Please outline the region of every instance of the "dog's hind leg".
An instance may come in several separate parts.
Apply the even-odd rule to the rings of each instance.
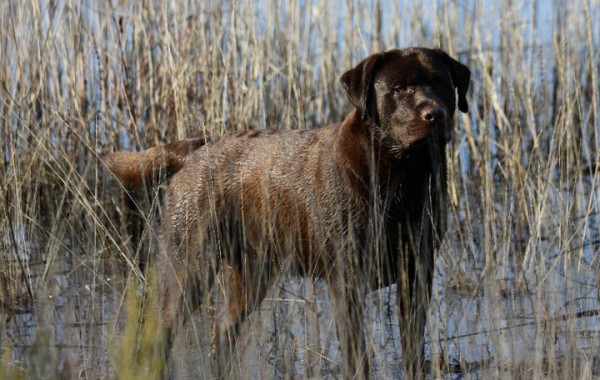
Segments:
[[[220,275],[224,279],[216,289],[223,292],[223,306],[217,316],[214,327],[214,344],[217,357],[218,372],[220,378],[229,378],[236,369],[234,367],[235,361],[232,361],[241,326],[246,319],[262,302],[271,284],[273,275],[270,264],[263,259],[246,251],[243,261],[233,262],[222,262]]]
[[[160,314],[162,325],[166,330],[166,337],[165,352],[168,364],[169,378],[175,378],[175,370],[173,348],[176,336],[199,308],[202,302],[205,302],[213,285],[218,269],[216,260],[212,259],[210,253],[205,250],[207,249],[197,234],[193,239],[185,236],[182,243],[176,239],[182,235],[170,236],[166,251],[162,253],[158,263],[159,267],[159,277],[161,309]]]

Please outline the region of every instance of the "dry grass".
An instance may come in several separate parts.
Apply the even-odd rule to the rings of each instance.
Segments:
[[[174,139],[248,128],[312,128],[339,120],[350,108],[337,83],[340,74],[372,51],[413,45],[440,46],[472,68],[471,113],[458,116],[451,152],[450,192],[453,204],[449,233],[437,263],[438,274],[430,314],[428,353],[433,377],[450,377],[458,371],[466,378],[595,378],[600,375],[600,353],[598,288],[600,131],[600,5],[597,1],[575,0],[553,4],[506,1],[410,2],[351,0],[341,2],[181,1],[162,2],[24,1],[9,0],[0,2],[0,305],[2,309],[0,376],[39,378],[104,378],[116,376],[109,352],[133,350],[124,314],[138,312],[134,301],[126,301],[125,283],[146,284],[144,275],[135,262],[155,253],[157,197],[148,197],[136,211],[146,221],[128,228],[129,200],[116,181],[108,176],[98,154],[119,149],[141,149]],[[242,376],[319,377],[336,369],[336,334],[323,284],[284,278],[244,329],[237,370]],[[373,294],[369,344],[380,377],[397,377],[401,357],[393,297],[386,291]],[[209,364],[201,317],[190,327],[181,365],[183,373],[202,376]]]

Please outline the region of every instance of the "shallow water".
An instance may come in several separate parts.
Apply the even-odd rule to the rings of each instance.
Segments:
[[[463,378],[510,377],[538,368],[561,368],[561,361],[578,360],[593,376],[600,375],[600,324],[598,296],[598,238],[597,215],[573,223],[575,227],[589,232],[572,242],[571,247],[581,247],[578,252],[559,251],[551,237],[542,239],[521,277],[505,265],[467,267],[456,256],[449,237],[440,251],[426,338],[426,358],[432,369],[431,377]],[[70,372],[87,378],[110,377],[113,372],[109,357],[116,350],[119,334],[119,318],[123,318],[124,277],[120,275],[97,275],[108,266],[103,256],[78,257],[67,254],[53,263],[30,263],[31,285],[38,298],[36,303],[26,302],[16,303],[3,313],[5,323],[0,330],[4,347],[12,347],[13,360],[35,371]],[[242,378],[329,378],[338,375],[338,346],[328,292],[324,281],[311,282],[298,277],[284,278],[278,281],[260,307],[243,327],[236,354],[234,371]],[[377,378],[400,378],[402,356],[397,315],[395,286],[369,294],[366,321],[369,352]],[[175,351],[178,378],[205,378],[215,368],[210,353],[210,317],[205,313],[199,313],[179,337]]]

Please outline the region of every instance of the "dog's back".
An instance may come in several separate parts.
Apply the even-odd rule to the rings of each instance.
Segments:
[[[227,136],[190,153],[185,163],[171,179],[166,199],[167,219],[169,223],[165,227],[171,240],[171,254],[176,254],[178,246],[196,246],[205,251],[206,241],[191,241],[206,238],[213,229],[242,229],[246,245],[252,248],[253,253],[269,261],[285,260],[290,254],[294,254],[294,262],[302,273],[310,272],[323,277],[331,267],[332,255],[343,250],[342,246],[352,240],[352,234],[363,234],[368,223],[369,187],[360,174],[348,169],[352,166],[343,150],[352,148],[355,158],[363,163],[372,161],[371,152],[365,150],[366,144],[350,147],[336,146],[335,142],[340,130],[340,124],[309,131],[250,131]],[[191,236],[183,243],[186,234]]]

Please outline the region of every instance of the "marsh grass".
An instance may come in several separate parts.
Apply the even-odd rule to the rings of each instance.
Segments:
[[[123,326],[124,333],[122,339],[109,343],[112,349],[111,362],[114,368],[115,376],[120,379],[158,379],[166,367],[163,343],[165,332],[158,318],[158,294],[156,276],[152,274],[154,270],[149,268],[145,289],[133,281],[129,284],[125,300],[125,322]]]
[[[135,289],[148,288],[146,273],[137,264],[156,255],[160,214],[160,193],[131,197],[106,171],[100,155],[118,149],[137,150],[201,133],[215,138],[227,131],[255,128],[304,129],[339,121],[350,108],[336,79],[370,52],[413,45],[440,46],[469,66],[473,72],[469,115],[458,115],[450,152],[449,190],[452,203],[449,232],[439,255],[427,337],[427,357],[432,377],[497,378],[594,378],[600,375],[600,352],[598,291],[600,128],[600,4],[596,1],[515,2],[511,1],[424,2],[362,1],[251,2],[247,1],[162,2],[10,1],[0,2],[0,253],[0,305],[2,309],[0,375],[4,378],[123,378],[152,377],[154,349],[145,336],[157,323],[145,317]],[[234,372],[243,377],[318,377],[335,374],[339,353],[325,285],[318,280],[283,277],[242,331]],[[401,355],[394,293],[388,289],[370,295],[368,343],[378,377],[398,377]],[[210,367],[206,311],[198,315],[181,339],[179,361],[182,375],[205,376]]]

